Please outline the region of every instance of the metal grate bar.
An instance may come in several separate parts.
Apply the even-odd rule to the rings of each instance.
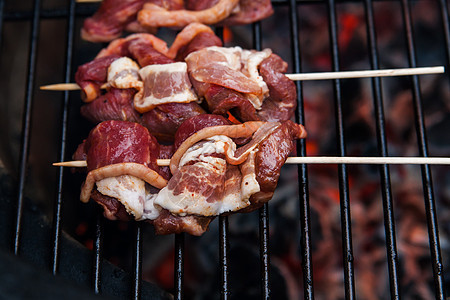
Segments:
[[[345,286],[346,299],[355,299],[354,271],[352,242],[350,209],[349,190],[347,168],[345,164],[338,165],[339,177],[340,205],[343,251]],[[340,80],[333,80],[334,84],[335,102],[336,125],[338,142],[339,154],[341,156],[346,156],[342,103],[342,96]],[[332,53],[333,71],[339,71],[339,54],[337,32],[337,27],[336,6],[334,0],[328,0],[329,25]]]
[[[221,299],[224,300],[229,298],[230,294],[229,286],[228,281],[229,274],[228,261],[228,251],[229,247],[228,234],[228,216],[224,216],[220,215],[219,218],[219,257],[221,265]],[[215,27],[215,34],[223,41],[223,27]]]
[[[433,267],[433,274],[435,286],[436,299],[445,299],[444,280],[442,259],[440,251],[440,245],[436,209],[436,205],[434,195],[431,171],[429,164],[421,166],[425,208],[427,219],[430,248]],[[421,95],[418,76],[412,76],[414,109],[417,135],[420,156],[428,157],[428,150]],[[404,20],[409,61],[410,67],[416,67],[416,55],[415,50],[411,15],[407,0],[402,0],[402,14]]]
[[[61,9],[49,10],[43,9],[40,13],[40,19],[50,19],[65,18],[69,17],[70,13],[70,8],[68,9]],[[7,21],[27,21],[33,17],[33,12],[29,11],[14,11],[12,12],[6,12],[4,15],[4,19]],[[93,15],[99,7],[90,5],[91,6],[77,5],[75,12],[76,17],[89,17]]]
[[[24,190],[25,186],[30,137],[31,127],[31,116],[33,100],[33,90],[35,78],[35,74],[37,54],[37,49],[40,20],[40,0],[35,0],[33,11],[33,20],[31,24],[30,46],[26,92],[24,107],[23,120],[22,135],[19,172],[20,176],[19,181],[16,219],[16,223],[14,239],[14,252],[17,256],[19,252],[23,208]]]
[[[269,271],[270,267],[269,244],[269,220],[268,205],[266,202],[259,210],[259,217],[260,249],[261,271],[261,299],[270,299],[270,273]],[[257,22],[252,24],[252,29],[253,45],[255,49],[259,51],[262,50],[262,40],[261,23]]]
[[[0,48],[2,44],[3,23],[4,19],[4,5],[5,1],[4,0],[0,0]]]
[[[133,295],[133,299],[137,300],[141,299],[141,292],[142,280],[141,279],[142,269],[142,223],[138,222],[135,222],[135,226],[136,230],[135,232],[136,238],[134,258],[134,278]]]
[[[228,251],[229,247],[228,234],[228,217],[220,215],[219,218],[219,234],[220,236],[219,253],[221,265],[221,282],[222,286],[221,295],[221,300],[225,300],[229,298],[230,294],[228,283]]]
[[[303,282],[304,298],[308,300],[314,298],[312,265],[311,242],[311,232],[310,207],[309,202],[308,179],[307,164],[298,165],[299,188],[300,210],[301,232],[301,239]],[[290,15],[291,45],[293,61],[293,69],[294,73],[301,73],[301,57],[299,41],[299,29],[296,2],[295,0],[290,0],[289,7]],[[305,125],[303,94],[303,90],[301,81],[296,81],[297,95],[297,112],[296,114],[297,122]],[[306,156],[306,143],[304,139],[299,139],[297,146],[297,154],[300,156]]]
[[[262,285],[261,287],[262,291],[261,299],[270,299],[270,276],[269,269],[270,265],[269,246],[269,228],[268,209],[268,205],[266,202],[259,210],[259,216],[260,248],[261,270],[261,281]]]
[[[94,246],[94,256],[93,287],[95,294],[101,294],[101,263],[102,255],[103,233],[103,215],[99,212],[97,213],[96,228],[96,236]]]
[[[395,226],[390,175],[389,169],[388,165],[382,165],[379,167],[381,180],[384,218],[385,234],[386,238],[389,275],[391,299],[399,299],[400,295],[398,277],[398,257],[395,234]],[[385,118],[383,106],[381,78],[372,78],[372,89],[376,120],[376,124],[377,140],[379,155],[384,157],[388,156],[388,151],[385,128]],[[368,41],[372,69],[380,69],[379,63],[374,20],[373,4],[371,0],[366,0],[365,3]]]
[[[442,17],[442,21],[444,30],[444,36],[446,48],[447,60],[447,65],[450,65],[450,23],[448,9],[447,0],[440,0],[440,4]]]
[[[63,179],[64,172],[63,167],[59,167],[58,170],[57,197],[54,209],[53,222],[53,253],[52,270],[53,274],[57,274],[59,263],[59,245],[61,226],[61,209],[63,200],[62,196],[63,190]],[[70,82],[71,74],[71,68],[73,52],[74,31],[75,25],[75,0],[69,2],[69,14],[67,34],[66,55],[66,62],[64,82]],[[69,91],[64,91],[63,106],[61,126],[60,151],[58,161],[65,161],[66,144],[68,121],[69,99]]]
[[[175,274],[174,282],[175,288],[175,296],[174,294],[175,299],[180,300],[184,298],[184,237],[184,233],[175,235],[175,264],[174,268]]]

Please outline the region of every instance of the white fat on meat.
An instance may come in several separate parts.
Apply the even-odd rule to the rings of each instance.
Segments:
[[[151,194],[146,188],[145,182],[143,180],[131,175],[120,175],[122,176],[109,177],[96,182],[97,190],[102,194],[116,199],[123,204],[129,214],[133,215],[136,220],[155,219],[159,216],[159,209],[154,207],[153,202],[155,198],[156,194]]]
[[[144,208],[142,219],[147,219],[152,220],[156,219],[159,215],[160,213],[160,209],[159,207],[155,207],[154,202],[158,194],[154,194],[147,190],[145,199]]]
[[[263,51],[249,50],[245,50],[240,47],[224,47],[212,46],[200,50],[203,54],[211,56],[211,63],[206,57],[206,63],[209,65],[214,64],[225,67],[238,72],[243,75],[254,84],[260,87],[261,92],[257,93],[246,93],[244,94],[251,103],[257,110],[261,109],[262,104],[265,98],[267,98],[269,94],[269,90],[267,85],[260,74],[259,75],[258,67],[264,59],[268,58],[273,52],[269,49],[264,49]],[[195,55],[195,51],[186,57],[187,63],[192,62]],[[205,79],[201,82],[207,82],[207,79]],[[227,80],[223,80],[224,84]]]
[[[236,144],[227,136],[214,136],[196,144],[189,148],[181,159],[178,171],[172,178],[167,186],[162,189],[154,201],[156,205],[168,210],[174,214],[182,216],[187,215],[216,216],[223,213],[240,210],[250,205],[250,196],[261,190],[254,173],[254,151],[249,155],[247,161],[240,166],[228,165],[223,155],[230,153],[229,148],[236,149]]]
[[[262,104],[264,100],[269,94],[269,90],[267,85],[263,79],[263,77],[259,74],[258,67],[262,62],[264,60],[269,57],[273,52],[269,49],[264,49],[263,51],[247,50],[242,50],[241,56],[242,64],[243,62],[242,72],[247,76],[253,80],[261,87],[262,91],[262,97],[258,95],[249,94],[248,99],[257,110],[261,109]]]
[[[161,64],[149,65],[141,69],[139,72],[144,83],[144,89],[142,98],[134,97],[134,106],[140,113],[148,111],[161,104],[177,102],[178,103],[187,103],[199,100],[194,91],[187,72],[187,64],[184,62],[175,62],[177,63],[165,64]]]
[[[122,57],[112,62],[108,69],[107,81],[109,86],[122,89],[133,88],[140,90],[143,88],[143,83],[140,79],[139,72],[139,67],[137,63],[127,57]]]

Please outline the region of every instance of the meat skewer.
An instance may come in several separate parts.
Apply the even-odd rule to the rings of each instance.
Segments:
[[[135,34],[112,42],[97,55],[96,59],[79,67],[75,78],[82,91],[82,98],[86,104],[81,107],[81,114],[94,123],[110,120],[121,120],[137,122],[147,127],[158,140],[169,142],[173,141],[175,131],[183,121],[190,117],[207,112],[226,116],[231,115],[240,122],[253,121],[284,121],[292,118],[296,105],[296,88],[292,80],[285,73],[288,64],[269,49],[261,51],[245,50],[238,47],[224,48],[221,41],[208,26],[193,22],[179,33],[170,47],[162,40],[150,34]],[[443,71],[443,67],[391,70],[314,74],[293,74],[299,79],[327,78],[369,76],[434,73]]]
[[[293,140],[306,137],[306,132],[302,126],[291,121],[275,122],[250,122],[235,125],[220,115],[203,114],[187,119],[177,131],[174,146],[161,146],[145,127],[136,123],[121,121],[105,121],[96,126],[74,154],[75,159],[83,158],[86,162],[87,174],[86,179],[82,186],[80,200],[85,203],[91,198],[105,208],[105,216],[110,219],[124,219],[147,220],[154,225],[157,233],[162,234],[185,232],[195,235],[201,235],[207,228],[210,221],[219,214],[253,210],[270,200],[276,187],[281,168],[290,152],[296,148]],[[159,166],[157,159],[170,157],[170,169]]]
[[[264,122],[256,121],[235,125],[221,116],[204,114],[190,118],[184,122],[177,131],[174,146],[161,146],[146,128],[136,123],[121,121],[110,121],[102,122],[93,129],[86,140],[78,147],[74,158],[84,160],[73,162],[56,163],[57,166],[69,166],[86,167],[88,172],[80,197],[83,202],[87,202],[90,198],[104,207],[106,217],[110,219],[126,219],[147,220],[154,225],[157,233],[162,234],[185,232],[200,236],[207,228],[210,221],[219,214],[253,210],[270,200],[276,187],[281,168],[286,163],[330,163],[337,164],[346,163],[385,164],[389,163],[402,164],[450,164],[450,158],[404,157],[288,157],[295,148],[294,139],[307,137],[303,127],[290,121],[278,122]]]
[[[261,20],[273,14],[273,9],[270,0],[208,0],[198,1],[188,0],[184,1],[176,0],[103,0],[98,11],[91,17],[85,20],[81,33],[83,39],[93,42],[107,42],[120,37],[123,31],[138,32],[147,32],[152,33],[156,32],[159,27],[170,27],[181,28],[194,22],[199,22],[205,24],[217,24],[221,26],[239,25],[248,24]]]
[[[371,70],[348,71],[334,72],[319,72],[295,74],[285,74],[285,76],[294,81],[326,80],[335,79],[363,78],[380,77],[408,76],[413,75],[419,75],[440,74],[445,72],[445,68],[442,66],[436,66],[432,67],[403,68],[397,69]],[[40,87],[41,90],[60,91],[80,90],[81,88],[77,83],[59,83],[57,84],[46,85]],[[102,88],[107,88],[105,84]]]
[[[159,234],[186,232],[195,235],[201,235],[215,216],[225,213],[254,210],[270,200],[276,188],[281,168],[295,148],[294,140],[307,137],[303,126],[291,121],[296,103],[296,85],[284,74],[288,64],[270,50],[252,51],[239,48],[225,48],[209,27],[194,23],[181,30],[170,48],[161,40],[150,34],[138,34],[114,41],[99,53],[95,60],[80,67],[75,77],[83,92],[85,104],[81,109],[84,116],[98,124],[76,151],[73,159],[86,160],[87,174],[80,197],[83,202],[92,199],[104,207],[105,216],[110,219],[150,220]],[[169,168],[163,167],[158,159],[169,159]],[[108,86],[107,93],[100,91],[106,81]],[[173,142],[165,147],[160,141]],[[229,119],[223,117],[231,112]],[[197,103],[203,100],[202,107]]]
[[[287,69],[287,63],[269,49],[261,51],[247,50],[238,47],[222,48],[222,42],[209,27],[198,23],[193,23],[181,30],[169,49],[164,41],[150,34],[135,34],[112,42],[98,54],[94,60],[79,67],[74,79],[82,89],[82,98],[86,104],[81,107],[81,114],[94,123],[110,120],[121,120],[142,123],[159,141],[172,142],[176,130],[185,119],[196,115],[208,113],[226,116],[231,114],[237,122],[256,121],[284,121],[292,118],[296,107],[296,85],[284,75]],[[107,90],[101,90],[107,83]]]
[[[307,157],[288,157],[285,164],[410,164],[419,165],[423,164],[436,165],[446,165],[450,164],[450,158],[446,157],[356,157],[348,156],[344,157],[328,156],[309,156]],[[71,167],[87,167],[86,161],[82,160],[80,161],[69,161],[53,163],[54,166]],[[158,166],[170,166],[170,159],[158,159],[157,162]]]

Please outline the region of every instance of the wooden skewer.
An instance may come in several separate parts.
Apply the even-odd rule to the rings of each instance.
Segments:
[[[42,86],[39,88],[42,90],[61,91],[67,91],[80,90],[81,88],[78,84],[74,83],[57,83],[59,84],[54,84]],[[101,86],[101,89],[106,89],[107,87],[107,83],[106,83]]]
[[[305,73],[297,74],[286,74],[287,77],[294,81],[324,80],[335,79],[358,78],[381,77],[416,75],[435,74],[444,73],[445,71],[444,66],[438,66],[434,67],[407,68],[397,69],[374,70],[356,71],[330,72]],[[61,83],[59,84],[54,84],[39,87],[42,90],[63,91],[78,90],[81,88],[75,83]],[[100,88],[107,88],[106,83]]]
[[[445,71],[444,66],[439,66],[435,67],[406,68],[398,69],[373,70],[359,71],[353,71],[331,72],[308,73],[292,74],[286,74],[287,77],[294,81],[319,80],[337,79],[356,78],[383,77],[399,76],[414,75],[435,74],[444,73]]]
[[[286,161],[287,164],[413,164],[446,165],[450,165],[450,158],[446,157],[340,157],[318,156],[311,156],[309,157],[289,157]],[[52,163],[54,166],[75,167],[87,167],[86,161],[69,161],[65,162]],[[157,162],[158,166],[169,166],[170,159],[158,159]]]
[[[42,90],[61,91],[65,91],[80,90],[80,86],[78,84],[74,83],[60,83],[58,84],[54,84],[42,86],[39,88]]]

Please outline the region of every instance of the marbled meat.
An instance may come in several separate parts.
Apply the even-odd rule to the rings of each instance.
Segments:
[[[94,42],[106,42],[120,37],[123,31],[155,33],[158,27],[167,26],[180,28],[192,23],[197,22],[208,24],[220,23],[221,26],[239,25],[248,24],[261,20],[268,17],[273,14],[273,9],[270,0],[177,0],[103,0],[98,11],[91,17],[85,20],[81,33],[83,39]]]

